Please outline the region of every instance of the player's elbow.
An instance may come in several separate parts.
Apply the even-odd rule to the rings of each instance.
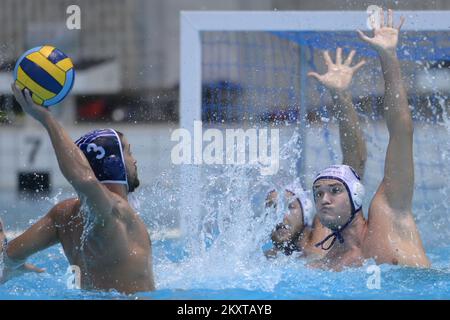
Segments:
[[[413,123],[410,115],[406,115],[401,118],[401,127],[404,132],[409,135],[412,136],[414,131]]]
[[[413,123],[411,117],[412,116],[409,113],[402,115],[393,123],[389,126],[389,130],[391,134],[406,136],[408,136],[412,137],[413,135],[414,130]]]
[[[409,134],[412,138],[414,132],[414,128],[411,122],[409,126],[408,126],[407,130],[408,136]]]

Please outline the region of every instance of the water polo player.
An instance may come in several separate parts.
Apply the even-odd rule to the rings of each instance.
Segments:
[[[363,176],[367,155],[366,146],[357,113],[353,105],[351,93],[349,89],[354,73],[364,65],[365,61],[361,61],[355,65],[351,66],[355,51],[351,51],[347,58],[343,61],[341,48],[337,48],[335,62],[333,62],[328,52],[324,51],[324,59],[327,66],[327,72],[322,75],[310,71],[309,76],[314,77],[330,91],[334,106],[332,111],[339,124],[340,143],[343,156],[343,163],[357,168],[359,174]],[[301,251],[304,256],[315,257],[322,256],[326,253],[314,245],[328,235],[330,231],[322,225],[317,215],[314,219],[314,209],[312,204],[302,187],[299,181],[296,181],[279,193],[284,193],[284,200],[288,202],[288,211],[284,217],[283,221],[276,226],[271,236],[274,248],[265,252],[267,257],[273,257],[280,251],[289,256],[293,251]],[[267,197],[266,206],[272,206],[283,199],[278,199],[279,195],[276,190],[272,190]]]
[[[0,234],[5,240],[2,244],[4,267],[1,277],[2,282],[25,271],[43,271],[24,263],[29,256],[54,244],[61,243],[69,263],[78,267],[80,271],[81,287],[85,289],[108,290],[114,289],[123,293],[154,290],[150,237],[144,223],[128,202],[128,193],[134,191],[139,185],[136,162],[132,155],[129,144],[123,135],[111,129],[93,131],[83,136],[74,143],[63,128],[46,108],[36,105],[26,89],[23,94],[14,84],[12,88],[16,99],[25,111],[44,126],[51,139],[61,171],[70,184],[75,188],[79,198],[65,200],[56,205],[41,219],[21,235],[8,243],[2,230]]]
[[[330,233],[328,229],[321,225],[317,217],[314,217],[313,204],[306,193],[301,187],[298,181],[285,187],[284,193],[283,191],[279,197],[277,190],[272,190],[269,194],[266,202],[266,206],[275,208],[280,201],[285,201],[287,212],[283,217],[283,221],[277,224],[271,235],[272,242],[275,247],[265,252],[266,257],[271,258],[276,256],[279,251],[286,255],[290,255],[297,251],[302,252],[302,255],[310,258],[322,255],[322,250],[316,248],[313,244],[322,239]]]
[[[386,25],[384,21],[384,15],[381,10],[380,25],[373,24],[373,39],[358,31],[360,38],[377,51],[381,63],[385,84],[384,103],[385,117],[389,134],[389,141],[385,161],[384,176],[369,207],[368,220],[363,217],[362,206],[364,189],[356,172],[347,166],[340,165],[327,168],[318,174],[313,184],[313,188],[316,211],[321,223],[333,232],[317,245],[326,252],[325,256],[310,266],[330,268],[340,270],[344,267],[361,265],[365,259],[373,258],[378,264],[384,263],[420,267],[429,267],[429,261],[425,253],[412,213],[412,203],[414,184],[413,141],[413,125],[405,89],[403,85],[399,61],[397,57],[397,47],[399,31],[404,19],[396,29],[393,24],[393,11],[389,10]]]

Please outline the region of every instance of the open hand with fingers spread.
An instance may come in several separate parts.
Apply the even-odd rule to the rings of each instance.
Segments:
[[[338,92],[346,90],[349,88],[354,73],[365,64],[364,60],[360,61],[357,65],[351,66],[352,61],[355,54],[355,50],[352,50],[345,61],[342,63],[342,48],[337,48],[336,55],[336,61],[334,64],[331,58],[328,51],[324,51],[324,58],[328,69],[325,74],[321,75],[315,72],[309,72],[307,76],[311,76],[315,78],[329,89]]]
[[[398,27],[394,27],[393,18],[393,11],[389,9],[388,12],[387,23],[385,23],[384,14],[382,8],[379,13],[380,14],[379,25],[374,21],[376,20],[372,18],[371,22],[374,35],[371,39],[358,29],[357,31],[361,39],[374,47],[377,51],[382,52],[395,52],[397,45],[399,32],[405,20],[404,16],[400,18],[400,22]]]

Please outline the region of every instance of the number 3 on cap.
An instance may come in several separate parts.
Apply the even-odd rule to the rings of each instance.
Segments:
[[[99,152],[99,154],[97,154],[96,159],[102,159],[105,155],[105,151],[103,147],[99,146],[98,146],[94,143],[89,143],[86,149],[88,153],[92,152],[90,151]]]

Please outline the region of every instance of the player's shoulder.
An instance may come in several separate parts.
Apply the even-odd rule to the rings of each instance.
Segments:
[[[377,228],[380,227],[380,223],[384,225],[388,222],[391,223],[391,218],[394,214],[392,209],[389,204],[386,196],[385,191],[381,184],[373,197],[370,203],[368,210],[368,225],[370,230],[373,227]]]
[[[372,215],[381,216],[397,217],[401,217],[408,214],[411,214],[411,208],[396,207],[395,202],[391,201],[398,195],[388,194],[388,192],[385,185],[385,181],[382,181],[371,201],[369,208],[369,222]]]
[[[114,205],[112,211],[113,215],[117,218],[125,219],[126,220],[133,219],[136,214],[136,212],[132,207],[128,201],[128,200],[123,198],[116,194],[112,194],[113,197],[115,201],[114,200]]]
[[[78,206],[80,204],[80,200],[77,198],[70,198],[61,201],[54,206],[55,209],[58,210],[65,210],[73,208],[74,206]]]
[[[80,204],[80,202],[78,198],[71,198],[60,201],[51,208],[49,213],[54,218],[60,218],[64,216],[71,215],[74,211],[75,209],[79,208]]]
[[[80,207],[80,202],[78,198],[69,198],[71,199],[66,199],[59,202],[53,206],[50,210],[48,214],[55,222],[62,223],[68,218],[72,216],[73,214],[78,213],[78,211]]]
[[[392,242],[395,238],[397,244],[408,239],[410,232],[415,230],[415,222],[411,210],[405,209],[397,209],[390,204],[382,184],[375,194],[370,205],[368,215],[368,226],[367,239],[369,247],[380,248],[385,248],[382,250],[378,250],[377,254],[381,256],[384,249],[386,255],[387,253],[392,247]]]

